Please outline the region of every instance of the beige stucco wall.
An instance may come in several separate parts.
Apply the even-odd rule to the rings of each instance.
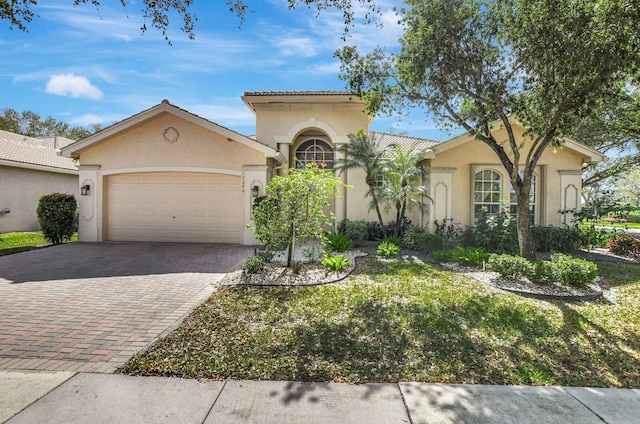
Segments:
[[[101,165],[101,171],[120,169],[156,167],[176,167],[213,168],[241,170],[243,165],[256,165],[265,164],[266,160],[263,154],[234,141],[229,141],[223,136],[169,114],[164,113],[143,123],[136,127],[92,145],[80,153],[80,160],[83,165]],[[178,140],[173,143],[167,142],[162,135],[169,126],[175,128],[179,134]]]
[[[20,231],[40,231],[36,212],[39,195],[57,192],[73,194],[78,198],[78,176],[30,169],[0,166],[0,210],[8,208],[10,213],[0,215],[0,233]]]
[[[510,185],[507,173],[494,152],[485,144],[479,141],[471,140],[448,150],[438,153],[432,161],[432,166],[442,168],[452,168],[452,200],[451,215],[454,221],[464,226],[472,224],[472,185],[473,174],[483,169],[491,169],[501,174],[503,198],[508,198]],[[562,216],[557,212],[561,209],[562,175],[568,171],[579,174],[582,168],[583,157],[570,149],[561,147],[555,148],[549,147],[543,154],[539,161],[535,172],[538,183],[537,208],[536,213],[538,225],[560,225]],[[507,140],[506,130],[502,129],[494,133],[497,140]],[[514,126],[517,139],[523,139],[523,129]],[[529,145],[525,145],[521,155],[523,165]]]
[[[277,142],[293,143],[298,134],[310,129],[318,129],[331,138],[333,143],[345,142],[348,134],[356,132],[361,129],[368,130],[369,116],[363,112],[362,104],[356,102],[332,104],[308,102],[310,103],[278,104],[256,104],[256,136],[258,140],[274,148],[278,148]],[[336,134],[342,138],[338,140],[334,139]]]

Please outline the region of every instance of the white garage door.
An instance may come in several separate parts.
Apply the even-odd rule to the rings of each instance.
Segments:
[[[113,175],[107,178],[107,239],[114,241],[160,241],[226,243],[240,243],[243,226],[243,208],[240,177],[220,174],[162,172]]]

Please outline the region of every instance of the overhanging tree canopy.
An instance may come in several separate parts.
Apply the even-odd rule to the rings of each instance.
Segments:
[[[349,89],[363,97],[371,113],[396,112],[406,107],[423,107],[438,118],[462,127],[492,149],[506,170],[517,197],[517,224],[521,256],[535,258],[529,211],[529,196],[533,172],[542,154],[548,146],[560,143],[562,136],[569,135],[580,120],[592,116],[599,102],[613,95],[639,67],[640,40],[637,26],[640,16],[640,6],[632,0],[560,1],[524,0],[406,0],[406,6],[398,11],[405,29],[399,54],[391,54],[380,48],[363,55],[354,47],[346,47],[337,52]],[[516,115],[532,139],[526,147],[515,137],[510,117]],[[508,132],[508,141],[502,144],[492,136],[492,122],[498,120]]]

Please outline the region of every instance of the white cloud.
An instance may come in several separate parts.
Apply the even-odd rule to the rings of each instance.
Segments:
[[[99,124],[103,126],[107,126],[124,118],[123,116],[115,114],[100,115],[92,114],[83,114],[83,115],[72,118],[69,121],[71,124],[85,126]]]
[[[92,99],[100,99],[104,96],[100,89],[95,86],[84,76],[77,76],[71,72],[66,74],[59,74],[51,76],[46,86],[46,92],[52,94],[64,96],[69,96],[74,98],[85,97]]]
[[[317,54],[317,43],[313,40],[307,37],[292,37],[288,38],[281,38],[275,42],[276,46],[280,49],[280,53],[285,56],[312,57]]]

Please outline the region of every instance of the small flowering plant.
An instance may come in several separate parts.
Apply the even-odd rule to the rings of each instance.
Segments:
[[[611,223],[626,223],[627,221],[626,219],[622,218],[611,217],[607,217],[601,219],[602,222]]]

